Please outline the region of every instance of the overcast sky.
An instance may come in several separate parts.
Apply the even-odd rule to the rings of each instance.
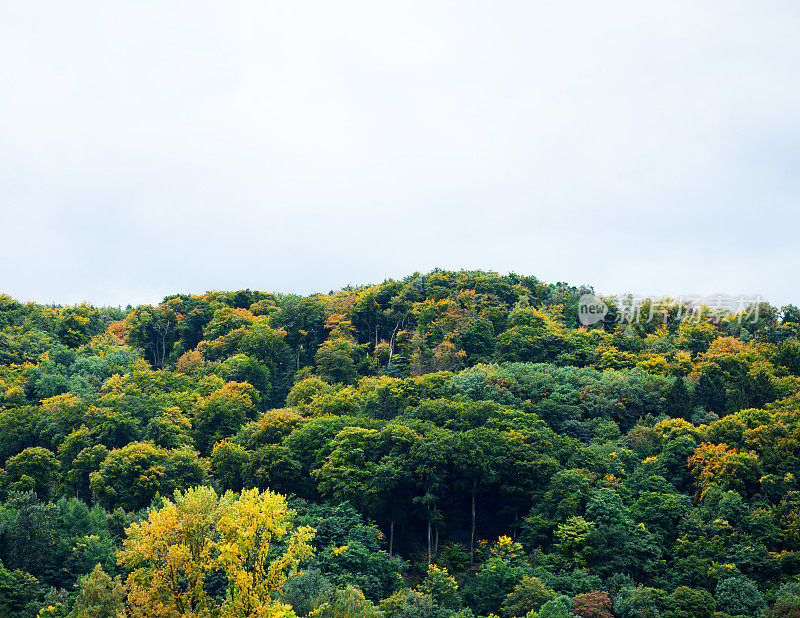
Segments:
[[[0,290],[24,301],[123,305],[159,301],[166,293],[245,288],[306,293],[395,278],[437,267],[510,271],[595,287],[599,292],[657,294],[760,293],[778,304],[799,303],[800,141],[800,2],[435,2],[193,2],[3,2],[0,6]]]

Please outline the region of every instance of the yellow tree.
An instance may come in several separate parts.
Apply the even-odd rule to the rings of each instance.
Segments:
[[[242,492],[240,498],[234,500],[232,495],[226,494],[220,505],[220,517],[216,527],[220,535],[218,563],[226,572],[228,577],[228,593],[220,615],[226,618],[278,618],[294,616],[291,607],[273,598],[279,594],[288,578],[296,574],[301,561],[311,556],[313,551],[309,543],[313,538],[315,531],[306,526],[292,530],[291,515],[284,496],[267,490],[263,492],[254,489]],[[284,551],[270,562],[268,555],[272,546],[279,543],[285,543]]]
[[[127,600],[125,618],[196,618],[218,616],[229,618],[290,618],[296,616],[290,607],[275,600],[288,578],[296,574],[300,561],[312,554],[310,543],[315,531],[307,526],[292,530],[291,515],[284,497],[273,492],[245,491],[240,498],[229,492],[220,498],[212,488],[196,487],[182,493],[176,491],[172,501],[166,499],[161,509],[151,509],[146,519],[129,527],[118,562],[132,571],[126,581]],[[204,583],[210,572],[225,571],[228,582],[227,596],[221,605],[206,593]],[[281,544],[282,553],[270,560],[267,555],[275,544]]]
[[[702,501],[710,488],[715,485],[724,490],[732,490],[742,492],[756,484],[759,477],[759,464],[757,455],[749,451],[738,451],[734,449],[729,449],[727,443],[715,444],[703,442],[695,450],[694,454],[688,458],[688,465],[694,478],[697,489],[696,497]]]
[[[215,526],[219,511],[219,498],[212,488],[196,487],[182,493],[175,491],[174,501],[165,500],[163,508],[150,510],[147,519],[133,524],[126,530],[127,536],[118,558],[120,564],[132,570],[126,581],[128,618],[162,617],[166,618],[214,616],[217,604],[204,591],[205,576],[213,566],[213,555],[216,545],[214,538]]]

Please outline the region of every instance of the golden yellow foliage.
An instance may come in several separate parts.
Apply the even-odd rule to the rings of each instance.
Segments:
[[[311,556],[313,551],[309,543],[313,538],[315,530],[307,526],[291,531],[290,515],[285,498],[268,490],[262,492],[255,489],[242,492],[239,499],[233,500],[228,494],[220,505],[221,516],[216,526],[220,534],[218,563],[227,573],[229,582],[228,595],[222,607],[221,617],[238,617],[285,616],[292,609],[273,598],[283,587],[288,578],[296,574],[301,561]],[[268,556],[272,544],[282,541],[288,534],[288,540],[284,552],[270,562]]]
[[[123,549],[119,554],[119,563],[132,570],[126,581],[127,599],[126,618],[144,618],[149,615],[164,618],[219,616],[230,618],[277,618],[294,616],[292,609],[276,599],[287,579],[297,573],[300,562],[313,554],[310,544],[315,531],[307,526],[293,530],[285,497],[269,491],[249,490],[237,497],[229,492],[220,498],[212,488],[198,487],[182,493],[176,492],[173,501],[166,500],[162,508],[150,510],[146,519],[129,527]],[[225,571],[228,582],[227,596],[221,606],[206,594],[204,583],[210,572]],[[282,553],[273,558],[269,557],[270,549],[277,543],[285,544]]]

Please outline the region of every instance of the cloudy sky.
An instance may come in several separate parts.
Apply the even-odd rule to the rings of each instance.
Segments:
[[[761,293],[777,304],[800,303],[798,236],[800,217],[800,2],[374,2],[193,2],[5,2],[0,5],[0,291],[39,302],[117,304],[156,302],[167,293],[244,288],[310,293],[442,268],[475,268],[537,275],[541,280],[593,284],[598,291],[655,294]]]

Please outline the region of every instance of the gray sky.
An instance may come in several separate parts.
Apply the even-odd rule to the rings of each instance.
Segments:
[[[121,304],[155,302],[168,293],[245,288],[309,293],[442,268],[478,268],[535,275],[544,280],[592,284],[599,292],[763,294],[777,304],[800,303],[797,230],[800,223],[800,4],[796,2],[320,2],[193,2],[3,2],[0,6],[0,290],[24,300]]]

